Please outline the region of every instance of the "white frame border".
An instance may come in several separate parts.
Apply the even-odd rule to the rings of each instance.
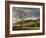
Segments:
[[[42,10],[42,6],[30,5],[24,5],[14,4],[10,4],[10,34],[18,34],[29,33],[37,33],[42,32],[42,14],[43,16]],[[19,31],[12,31],[12,7],[23,7],[28,8],[26,7],[31,8],[40,8],[40,30],[31,30]]]

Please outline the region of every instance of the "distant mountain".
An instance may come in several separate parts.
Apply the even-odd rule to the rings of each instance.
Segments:
[[[26,18],[22,21],[23,24],[26,23],[37,20],[39,20],[39,17],[34,17],[36,18]],[[16,24],[20,24],[21,22],[20,20],[16,22]],[[12,22],[15,23],[15,21]]]
[[[24,20],[36,20],[40,18],[38,17],[31,17],[33,18],[29,17],[28,18],[24,18]]]

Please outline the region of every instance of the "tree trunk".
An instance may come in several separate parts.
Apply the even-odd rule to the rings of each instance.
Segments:
[[[21,19],[21,30],[22,28],[22,17]]]

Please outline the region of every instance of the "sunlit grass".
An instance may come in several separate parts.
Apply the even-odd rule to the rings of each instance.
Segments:
[[[13,25],[15,25],[13,26],[13,30],[37,30],[40,29],[40,22],[38,21],[35,23],[34,21],[26,22],[26,23],[22,23],[22,26],[20,22],[19,24],[15,24],[14,22]],[[36,24],[37,24],[37,25]],[[35,25],[36,25],[36,26]]]

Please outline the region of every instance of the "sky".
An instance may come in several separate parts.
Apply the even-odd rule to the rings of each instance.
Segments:
[[[22,16],[24,12],[25,15],[24,17],[27,17],[25,18],[30,17],[39,17],[40,15],[40,8],[29,8],[17,7],[13,7],[13,14],[16,15],[17,13],[18,11],[18,13],[21,12],[22,12],[21,16]]]

